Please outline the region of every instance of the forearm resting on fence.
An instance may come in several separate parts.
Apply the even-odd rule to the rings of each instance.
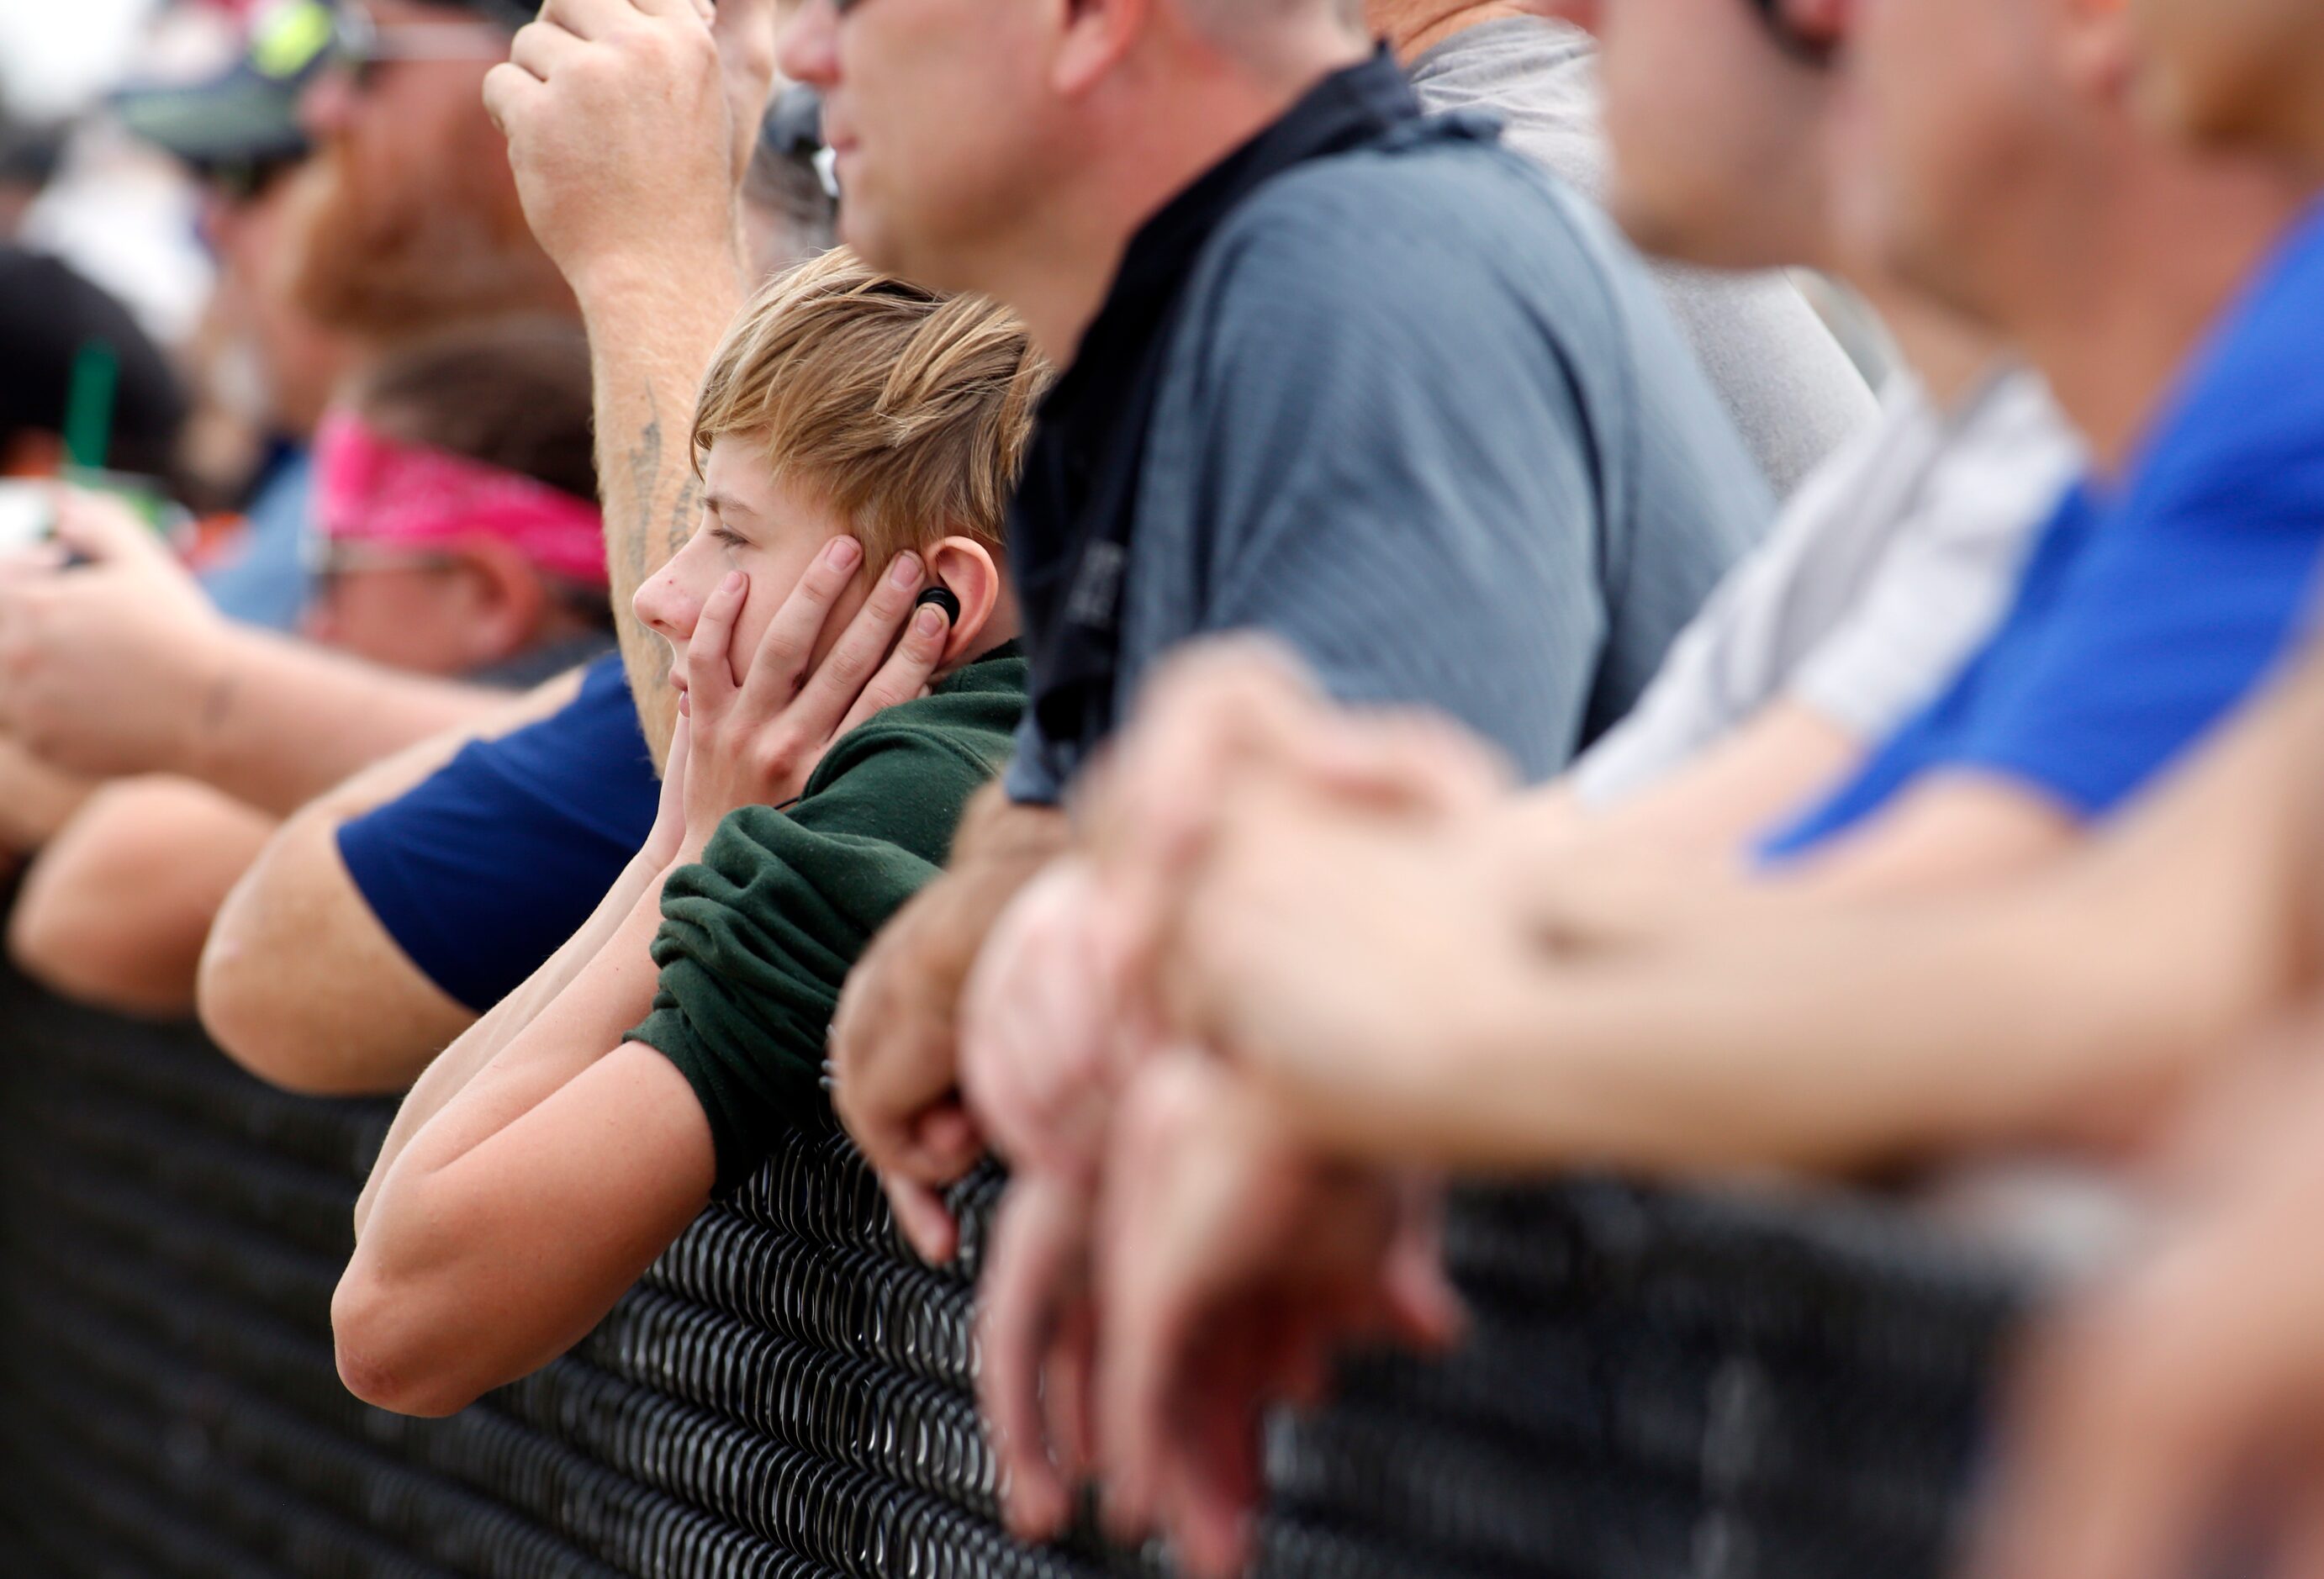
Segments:
[[[549,1008],[619,936],[650,891],[659,892],[661,872],[642,857],[633,860],[584,926],[529,979],[465,1032],[429,1066],[401,1106],[356,1207],[355,1226],[361,1235],[382,1181],[413,1139]]]
[[[584,1336],[708,1201],[716,1163],[708,1122],[684,1076],[659,1053],[620,1039],[650,1007],[656,970],[648,952],[659,910],[657,882],[585,971],[383,1165],[359,1233],[357,1251],[334,1300],[333,1319],[342,1378],[359,1397],[402,1413],[446,1414],[549,1362]]]

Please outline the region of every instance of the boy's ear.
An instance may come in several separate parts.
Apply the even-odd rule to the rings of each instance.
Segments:
[[[935,583],[943,586],[959,600],[961,611],[946,643],[941,663],[949,669],[974,651],[991,623],[1004,594],[1002,573],[988,548],[973,539],[956,535],[944,538],[924,551],[924,559]]]

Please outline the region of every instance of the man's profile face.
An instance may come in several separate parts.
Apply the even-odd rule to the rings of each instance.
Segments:
[[[321,170],[308,193],[297,291],[319,320],[364,334],[391,334],[425,328],[473,309],[474,300],[520,290],[515,281],[532,274],[533,248],[518,204],[503,142],[482,105],[483,81],[492,60],[384,60],[359,73],[339,69],[324,73],[301,99],[300,117],[318,147]],[[368,9],[382,32],[409,24],[474,26],[475,15],[464,9],[407,0],[370,0]]]
[[[2310,0],[2133,0],[2143,51],[2139,91],[2142,106],[2163,129],[2176,134],[2300,158],[2311,166],[2324,162],[2324,144],[2302,125],[2316,122],[2310,107],[2324,75],[2324,10]]]
[[[1901,279],[1976,316],[1987,316],[1993,244],[2012,233],[2014,204],[2045,151],[2075,135],[2078,109],[2057,62],[2052,0],[1863,0],[1843,69],[1843,101],[1834,143],[1834,215],[1850,246]]]
[[[1824,205],[1822,146],[1829,86],[1821,73],[1786,56],[1747,0],[1620,0],[1583,8],[1599,37],[1605,125],[1615,169],[1609,206],[1627,232],[1648,252],[1714,266],[1757,267],[1797,262],[1821,248],[1821,235],[1796,234],[1804,220],[1820,227]]]
[[[1066,156],[1060,141],[1066,124],[1045,74],[1054,41],[1036,0],[791,0],[782,9],[781,69],[823,92],[825,136],[835,152],[841,198],[841,238],[873,266],[941,289],[986,289],[977,260],[1010,246],[1043,171]]]

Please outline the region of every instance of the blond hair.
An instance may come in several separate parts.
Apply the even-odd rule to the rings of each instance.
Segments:
[[[842,247],[776,277],[751,302],[721,346],[702,389],[691,440],[697,471],[713,442],[733,435],[761,443],[778,477],[815,490],[845,515],[875,568],[897,554],[959,533],[1001,550],[1007,506],[1020,472],[1049,369],[1014,315],[985,299],[937,293],[876,272]]]

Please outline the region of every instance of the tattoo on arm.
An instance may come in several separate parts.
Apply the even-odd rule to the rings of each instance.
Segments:
[[[631,483],[632,524],[622,547],[632,593],[643,586],[650,572],[649,543],[664,452],[664,441],[658,397],[649,384],[646,392],[649,418],[624,457]],[[634,656],[647,665],[656,688],[669,682],[671,657],[667,645],[639,624],[632,609],[625,605],[615,611],[634,646]]]

